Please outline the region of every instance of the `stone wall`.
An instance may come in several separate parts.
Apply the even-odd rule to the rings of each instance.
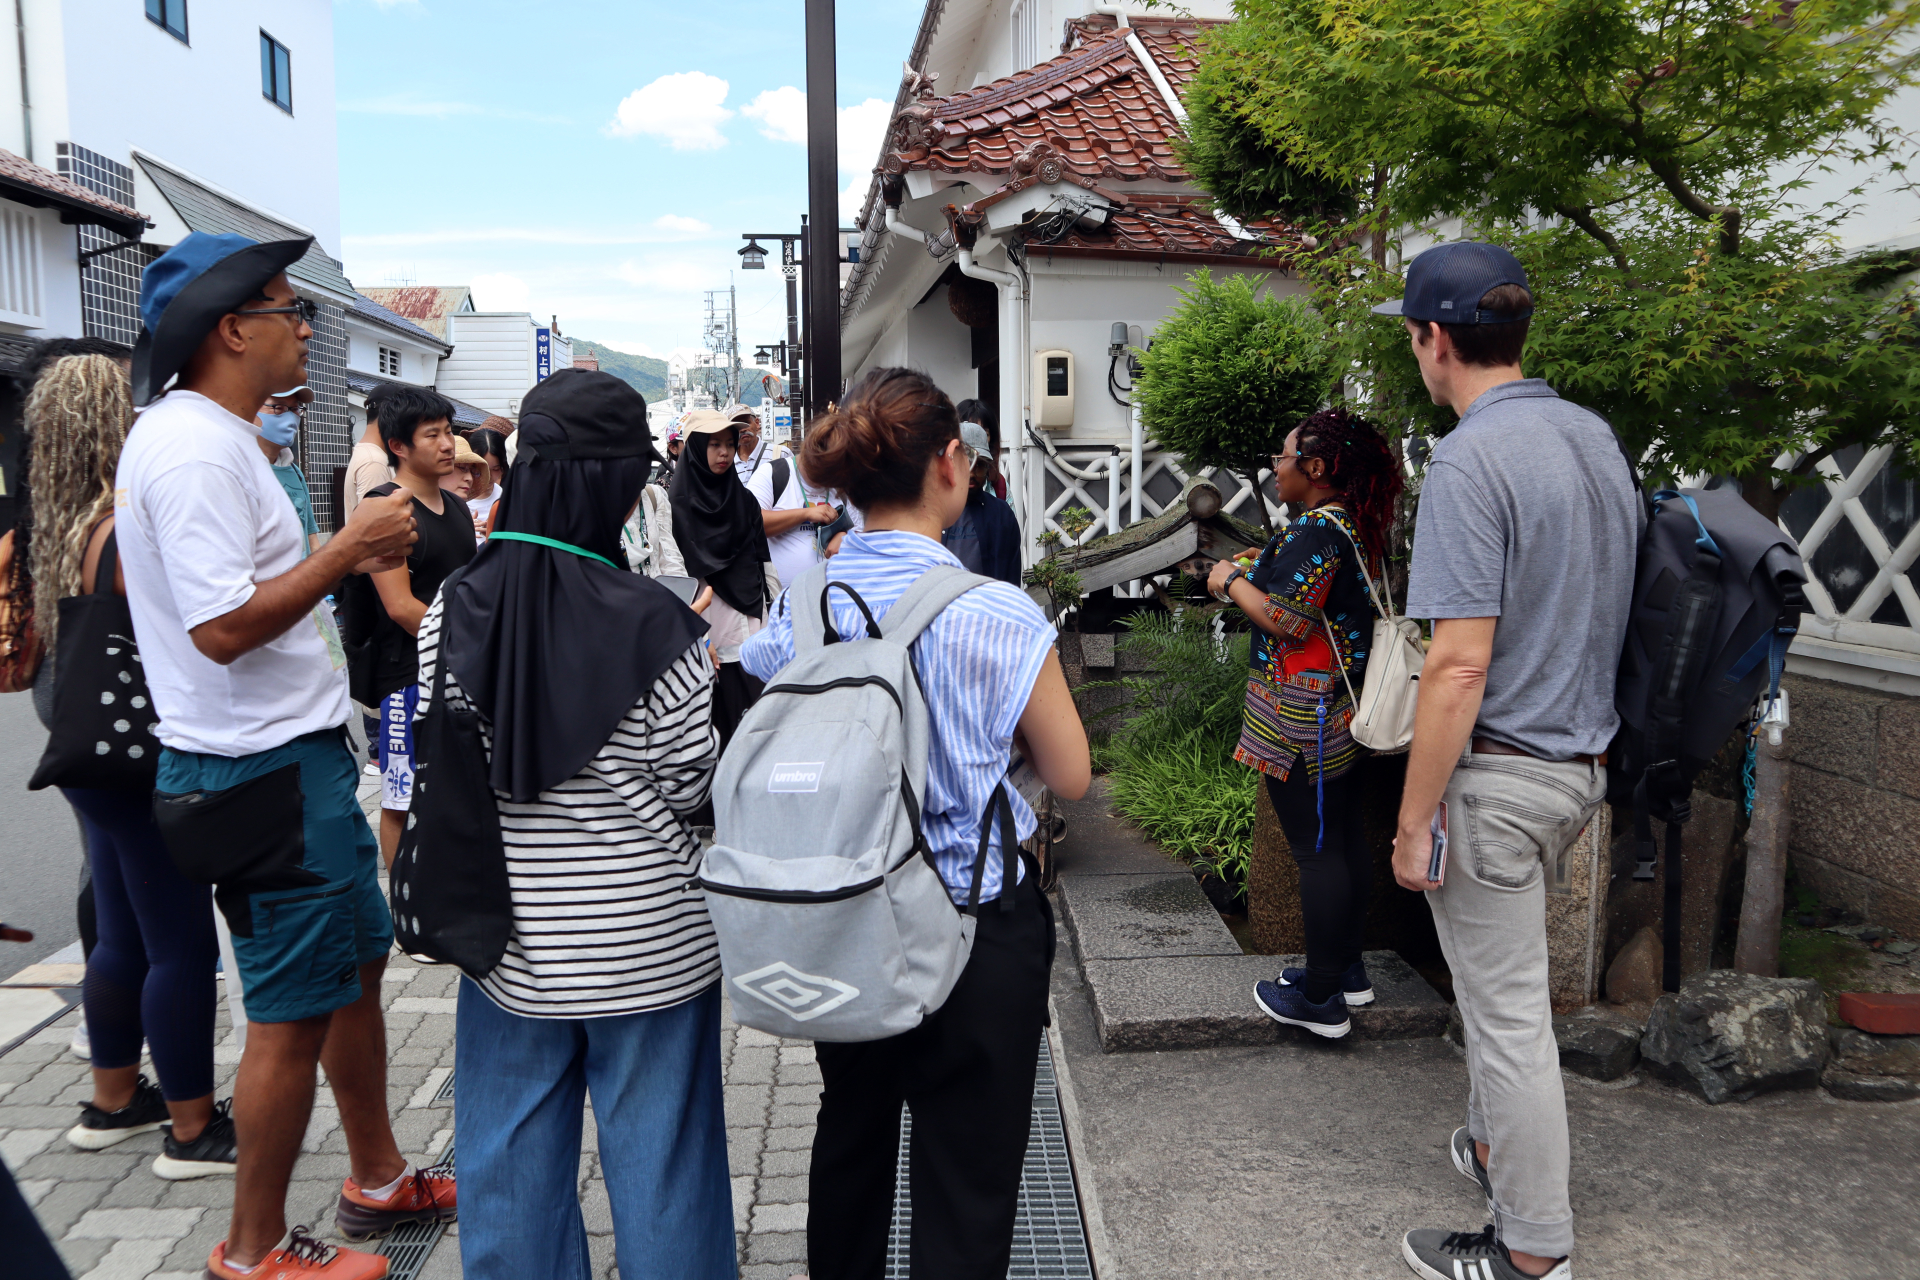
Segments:
[[[1792,757],[1790,857],[1799,876],[1829,904],[1859,913],[1871,922],[1888,925],[1909,936],[1920,936],[1920,698],[1885,693],[1810,677],[1789,675],[1782,681],[1790,695],[1791,727],[1786,734]]]

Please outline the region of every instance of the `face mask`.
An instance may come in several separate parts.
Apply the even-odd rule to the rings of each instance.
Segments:
[[[294,442],[300,419],[297,412],[288,411],[276,414],[261,415],[260,420],[262,424],[261,434],[268,442],[281,447],[290,447]]]

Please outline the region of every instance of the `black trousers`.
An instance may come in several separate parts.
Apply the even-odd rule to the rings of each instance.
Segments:
[[[824,1085],[812,1152],[807,1256],[811,1280],[882,1280],[885,1270],[903,1100],[912,1112],[910,1179],[912,1206],[911,1271],[916,1280],[1004,1280],[1008,1269],[1020,1176],[1028,1139],[1039,1037],[1047,1021],[1048,977],[1054,950],[1053,916],[1030,865],[1025,880],[1013,890],[1013,910],[1003,911],[998,901],[982,905],[970,960],[945,1005],[919,1027],[896,1037],[865,1043],[818,1043],[816,1049]]]
[[[1299,868],[1302,911],[1307,949],[1307,979],[1304,996],[1316,1004],[1338,990],[1345,970],[1360,959],[1372,881],[1372,857],[1364,832],[1355,772],[1324,783],[1324,807],[1302,759],[1283,781],[1268,775],[1266,779],[1273,806]]]

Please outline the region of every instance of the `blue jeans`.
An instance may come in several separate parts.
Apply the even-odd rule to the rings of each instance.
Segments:
[[[460,1253],[466,1280],[590,1280],[590,1258],[578,1194],[584,1103],[590,1094],[597,1124],[600,1161],[610,1200],[621,1280],[733,1280],[738,1275],[722,1101],[718,984],[692,999],[662,1010],[586,1019],[529,1018],[500,1009],[468,978],[459,985],[456,1037],[456,1136],[461,1198]]]

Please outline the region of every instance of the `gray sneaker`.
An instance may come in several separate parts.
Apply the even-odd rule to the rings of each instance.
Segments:
[[[1479,1186],[1486,1198],[1489,1215],[1494,1214],[1493,1195],[1489,1174],[1477,1156],[1477,1147],[1465,1126],[1453,1131],[1450,1143],[1453,1164],[1458,1172]]]
[[[1497,1238],[1494,1226],[1490,1223],[1479,1233],[1451,1232],[1435,1229],[1410,1231],[1403,1239],[1403,1258],[1415,1274],[1429,1280],[1571,1280],[1570,1259],[1562,1258],[1540,1278],[1531,1277],[1513,1265],[1507,1249]]]

